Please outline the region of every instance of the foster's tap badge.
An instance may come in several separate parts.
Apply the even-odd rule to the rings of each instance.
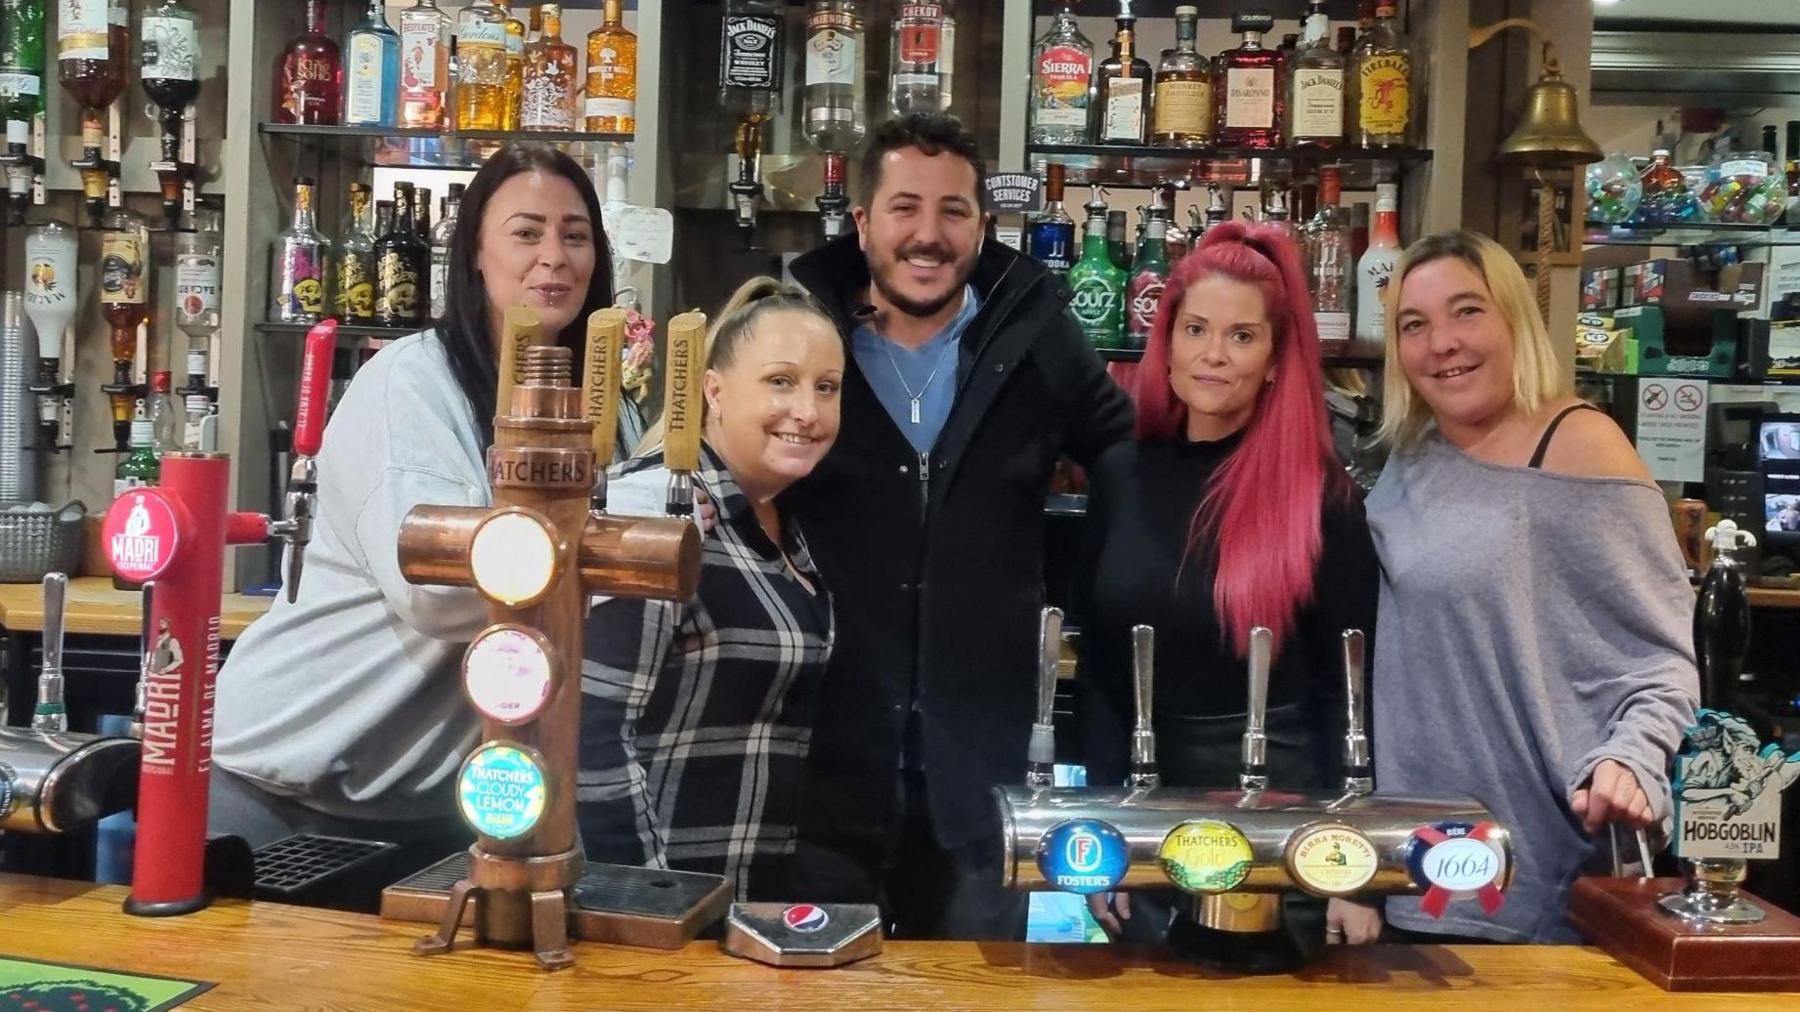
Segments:
[[[1420,909],[1434,918],[1443,916],[1451,900],[1478,899],[1485,913],[1492,916],[1505,902],[1501,890],[1509,880],[1506,848],[1500,843],[1498,828],[1494,823],[1439,822],[1416,829],[1407,845],[1407,866],[1413,882],[1425,890]]]
[[[1075,819],[1060,823],[1048,830],[1040,840],[1037,851],[1038,866],[1047,881],[1060,890],[1083,895],[1112,891],[1123,879],[1129,865],[1129,848],[1123,834],[1112,825],[1096,819]]]
[[[1186,892],[1209,893],[1228,892],[1238,887],[1247,878],[1252,865],[1253,851],[1248,840],[1240,830],[1226,822],[1210,819],[1199,819],[1180,823],[1166,836],[1159,849],[1160,863],[1170,882]]]

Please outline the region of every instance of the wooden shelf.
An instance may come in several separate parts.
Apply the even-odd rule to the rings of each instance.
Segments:
[[[260,131],[266,137],[285,137],[294,141],[332,148],[343,156],[361,147],[360,159],[371,166],[448,171],[471,171],[479,168],[497,144],[510,141],[588,145],[634,143],[633,135],[602,133],[550,131],[441,131],[379,127],[301,125],[260,123]]]

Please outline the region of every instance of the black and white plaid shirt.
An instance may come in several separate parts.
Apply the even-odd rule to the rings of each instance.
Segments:
[[[793,848],[815,704],[831,650],[833,625],[830,603],[799,532],[789,525],[786,558],[763,531],[749,502],[709,448],[703,447],[698,481],[718,508],[718,524],[705,540],[700,590],[690,603],[602,598],[587,618],[577,814],[585,851],[591,860],[722,874],[732,880],[737,899],[766,898],[756,890],[779,889],[779,870]],[[668,475],[659,452],[613,467],[608,499],[639,506],[662,501]]]

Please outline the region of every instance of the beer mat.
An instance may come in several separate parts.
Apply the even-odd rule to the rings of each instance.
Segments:
[[[156,1012],[177,1007],[214,987],[214,983],[151,975],[118,972],[81,965],[24,959],[0,955],[0,1012]]]

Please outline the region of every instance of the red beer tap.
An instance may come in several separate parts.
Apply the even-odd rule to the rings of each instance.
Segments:
[[[107,511],[103,534],[111,567],[121,578],[140,583],[156,580],[156,592],[148,603],[138,815],[131,892],[123,907],[129,913],[147,916],[183,915],[209,904],[203,876],[212,740],[215,683],[220,659],[220,613],[225,547],[262,543],[270,537],[310,532],[310,487],[303,522],[295,522],[293,493],[289,498],[290,518],[279,523],[260,513],[228,512],[229,457],[215,453],[172,452],[163,457],[159,486],[134,488],[119,497]],[[308,336],[303,367],[299,432],[307,434],[303,452],[317,452],[335,328],[329,327]],[[297,565],[289,574],[290,599],[299,574]]]
[[[296,457],[291,469],[284,519],[271,525],[270,534],[286,539],[286,571],[284,580],[287,602],[295,603],[303,567],[305,550],[310,540],[317,487],[317,467],[315,458],[321,448],[337,327],[336,320],[326,320],[311,328],[306,338],[293,440]]]

